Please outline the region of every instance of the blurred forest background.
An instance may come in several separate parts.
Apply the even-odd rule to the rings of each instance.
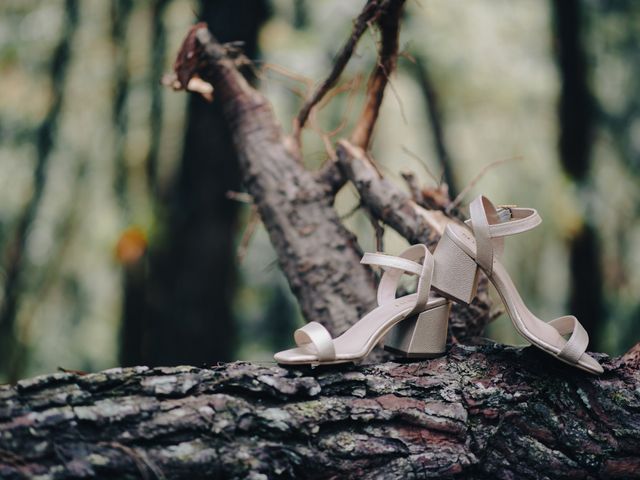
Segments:
[[[202,18],[221,41],[243,41],[246,54],[256,62],[250,77],[273,103],[286,132],[310,85],[324,77],[364,2],[332,0],[2,0],[0,8],[0,382],[64,368],[92,371],[122,364],[198,364],[237,359],[270,360],[272,352],[289,344],[293,328],[302,322],[266,234],[240,192],[239,175],[229,135],[216,104],[160,86],[190,25]],[[504,260],[531,309],[546,319],[574,312],[590,332],[595,349],[618,355],[640,338],[640,3],[629,0],[408,0],[401,35],[402,59],[383,106],[372,151],[385,175],[402,184],[401,171],[413,170],[425,186],[447,181],[450,195],[465,204],[481,191],[497,202],[537,207],[544,219],[543,227],[510,243]],[[318,114],[319,124],[328,131],[338,128],[356,112],[375,53],[375,36],[366,33],[336,95]],[[337,207],[365,250],[375,250],[374,229],[358,205],[355,189],[347,187],[337,197]],[[327,158],[321,138],[311,129],[304,132],[306,162],[317,167]],[[497,341],[521,343],[504,314],[493,323],[487,335]],[[401,237],[386,228],[384,249],[395,254],[404,246]]]

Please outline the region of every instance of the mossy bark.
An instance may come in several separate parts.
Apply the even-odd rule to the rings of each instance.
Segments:
[[[599,378],[567,367],[531,347],[525,349],[496,346],[473,347],[454,346],[445,357],[428,361],[310,369],[287,369],[271,364],[234,363],[208,368],[185,367],[116,369],[88,375],[61,373],[36,378],[0,388],[0,478],[22,478],[400,478],[638,478],[640,474],[640,378],[638,358],[609,359],[599,355],[607,371]]]

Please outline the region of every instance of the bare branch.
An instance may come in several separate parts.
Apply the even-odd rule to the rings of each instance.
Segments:
[[[245,192],[228,191],[226,194],[227,198],[238,202],[243,203],[250,205],[254,204],[253,197],[249,194]]]
[[[252,205],[250,211],[249,218],[238,247],[236,255],[238,264],[242,264],[247,253],[249,244],[255,232],[256,228],[260,222],[260,217],[256,205]]]
[[[377,22],[381,32],[381,38],[379,50],[379,58],[376,66],[370,77],[367,88],[366,102],[363,111],[351,137],[351,143],[367,151],[383,98],[385,88],[389,80],[389,77],[395,69],[397,59],[400,16],[404,0],[391,1],[385,14],[378,17]]]
[[[416,203],[409,195],[382,176],[362,149],[351,144],[344,140],[338,143],[337,151],[338,161],[344,174],[356,187],[360,195],[363,206],[376,218],[393,228],[411,243],[424,243],[428,245],[434,245],[437,241],[446,224],[449,220],[443,212],[426,210]]]
[[[297,143],[300,144],[300,134],[302,129],[307,121],[312,110],[335,85],[339,79],[343,71],[354,52],[358,42],[370,23],[382,13],[383,8],[391,1],[369,0],[356,20],[355,20],[351,35],[347,40],[336,57],[332,69],[327,77],[317,86],[315,90],[304,104],[294,121],[293,132],[293,136]]]
[[[510,158],[497,160],[490,163],[484,166],[480,171],[463,189],[451,203],[449,207],[448,206],[448,211],[451,211],[457,208],[467,194],[480,180],[488,171],[495,167],[508,162],[521,159],[522,157],[518,156]]]
[[[320,184],[314,174],[301,165],[299,154],[281,129],[266,98],[251,86],[237,69],[237,64],[228,54],[227,49],[214,39],[203,23],[193,27],[184,42],[175,64],[176,74],[183,88],[195,74],[212,85],[232,134],[247,192],[252,196],[278,257],[279,263],[300,303],[301,309],[307,321],[320,321],[336,336],[356,321],[375,304],[375,293],[371,272],[359,263],[361,252],[354,235],[344,227],[331,203],[332,198],[324,185]]]
[[[436,185],[441,183],[441,178],[435,175],[431,170],[425,161],[405,146],[402,146],[402,151],[410,157],[418,161],[428,175],[436,184]]]

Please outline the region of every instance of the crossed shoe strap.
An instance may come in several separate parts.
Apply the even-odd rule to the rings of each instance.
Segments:
[[[434,266],[434,259],[424,244],[418,244],[410,247],[397,256],[392,256],[380,253],[365,253],[361,261],[362,264],[374,265],[384,268],[384,273],[380,281],[377,294],[378,305],[382,306],[395,300],[398,286],[401,276],[406,273],[418,276],[417,297],[411,313],[424,310],[428,302]]]
[[[467,222],[473,230],[476,242],[476,260],[490,276],[493,271],[494,257],[499,256],[503,249],[503,237],[520,233],[533,229],[541,223],[541,219],[536,210],[529,208],[509,208],[510,218],[502,222],[497,210],[490,200],[483,196],[479,196],[470,203],[470,221]]]
[[[547,323],[556,329],[561,336],[572,334],[564,346],[557,356],[575,364],[586,351],[589,341],[589,336],[584,328],[574,315],[566,315],[553,320]]]

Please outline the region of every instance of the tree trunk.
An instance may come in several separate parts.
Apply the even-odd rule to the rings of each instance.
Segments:
[[[31,478],[239,478],[475,478],[479,479],[640,478],[640,383],[638,351],[617,360],[598,355],[606,370],[600,378],[576,371],[532,348],[454,346],[445,357],[421,362],[393,363],[357,367],[349,366],[300,370],[238,362],[210,368],[119,368],[88,375],[65,372],[31,379],[0,388],[0,477],[4,479]]]
[[[602,258],[594,214],[594,207],[589,199],[593,196],[592,186],[589,180],[594,134],[594,119],[595,109],[592,94],[589,87],[589,59],[583,43],[584,3],[579,0],[553,0],[552,4],[554,16],[554,38],[556,45],[556,54],[561,82],[558,113],[559,123],[559,150],[561,165],[575,183],[583,200],[585,213],[580,228],[574,228],[569,244],[570,254],[570,308],[590,334],[590,348],[596,348],[601,345],[602,321],[605,316],[601,268]]]
[[[184,149],[175,184],[167,196],[160,198],[159,214],[168,216],[164,235],[150,246],[146,275],[127,276],[120,357],[123,365],[157,365],[200,364],[206,361],[230,361],[236,346],[236,330],[231,310],[235,287],[235,229],[238,211],[237,203],[227,197],[227,192],[240,190],[240,175],[237,156],[221,104],[208,102],[198,95],[192,95],[189,101]],[[257,55],[257,33],[268,12],[264,0],[225,1],[202,1],[201,16],[222,41],[241,41],[246,52],[252,59]]]
[[[48,167],[55,147],[57,129],[64,106],[67,93],[66,82],[73,52],[72,46],[78,29],[80,16],[80,2],[76,0],[66,0],[64,6],[63,27],[59,42],[53,52],[50,63],[51,103],[45,116],[36,131],[35,150],[35,167],[33,173],[33,182],[32,193],[16,221],[16,227],[3,253],[2,263],[3,289],[0,302],[0,373],[13,380],[19,378],[24,367],[22,360],[27,347],[21,344],[16,331],[16,319],[24,286],[23,277],[27,268],[27,244],[29,235],[39,211],[46,188]]]

